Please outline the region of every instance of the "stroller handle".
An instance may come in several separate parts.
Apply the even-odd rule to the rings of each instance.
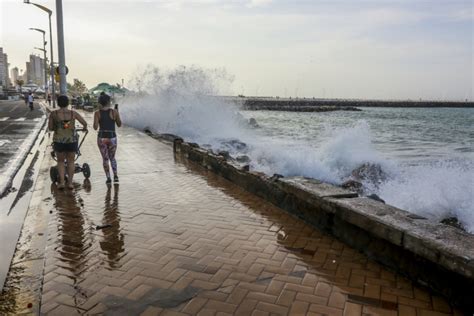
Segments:
[[[82,139],[79,144],[78,149],[79,150],[87,136],[89,132],[88,129],[84,128],[77,128],[76,131],[79,132],[85,132],[84,137],[83,135]]]

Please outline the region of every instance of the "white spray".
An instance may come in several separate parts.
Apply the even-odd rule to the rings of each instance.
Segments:
[[[339,184],[351,175],[352,170],[365,163],[379,164],[389,177],[379,186],[373,186],[369,183],[364,183],[372,192],[377,194],[389,204],[438,220],[451,216],[456,216],[469,232],[474,232],[474,167],[472,162],[443,162],[432,165],[404,166],[385,158],[374,148],[369,125],[363,121],[356,122],[351,126],[344,128],[326,128],[327,141],[317,145],[302,141],[284,141],[274,138],[264,137],[248,126],[235,103],[216,96],[227,92],[233,78],[221,69],[208,70],[197,67],[180,67],[166,72],[151,66],[136,75],[133,81],[137,93],[124,98],[121,112],[125,123],[139,129],[147,128],[158,133],[171,133],[216,150],[228,150],[233,156],[245,154],[250,158],[252,169],[264,172],[270,175],[277,173],[286,176],[300,175],[315,178],[335,184]],[[232,142],[238,140],[238,144],[245,143],[246,147],[232,146]]]

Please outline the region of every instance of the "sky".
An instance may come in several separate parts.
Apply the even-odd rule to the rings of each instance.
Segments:
[[[77,78],[85,82],[89,88],[101,82],[120,83],[123,78],[126,86],[138,69],[150,64],[166,69],[172,69],[180,65],[193,65],[205,68],[223,68],[234,77],[231,91],[224,93],[264,96],[387,99],[473,100],[474,48],[474,0],[161,0],[68,0],[63,2],[66,61],[69,71],[68,81]],[[30,53],[39,53],[32,48],[41,45],[41,34],[27,29],[33,27],[48,29],[47,14],[32,5],[24,4],[22,0],[0,0],[0,45],[8,55],[11,67],[16,66],[23,70]],[[36,2],[55,10],[55,2],[51,0],[36,0]],[[55,31],[56,20],[53,14],[53,35]]]

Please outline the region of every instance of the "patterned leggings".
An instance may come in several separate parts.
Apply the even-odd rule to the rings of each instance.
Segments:
[[[114,175],[117,175],[117,163],[115,157],[117,146],[117,138],[97,138],[97,142],[103,161],[103,167],[107,178],[110,178],[109,159],[111,164]]]

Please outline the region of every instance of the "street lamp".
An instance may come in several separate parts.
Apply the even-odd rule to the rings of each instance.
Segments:
[[[52,66],[54,61],[53,54],[53,49],[52,30],[51,21],[52,11],[49,9],[39,4],[33,3],[28,0],[24,0],[24,3],[29,4],[31,4],[48,13],[49,23],[50,43],[50,63],[51,67],[50,68],[51,76],[52,96],[53,104],[53,108],[56,107],[56,102],[54,76],[54,67]]]
[[[45,39],[45,31],[41,29],[35,28],[30,28],[30,30],[41,32],[43,36],[43,48],[34,48],[43,51],[44,55],[44,66],[45,76],[45,80],[44,85],[45,83],[45,88],[48,90],[48,94],[49,93],[49,89],[47,88],[48,77],[47,64],[46,49],[46,45],[47,43]]]
[[[65,59],[64,35],[63,24],[63,19],[62,0],[56,0],[56,7],[57,29],[58,51],[59,70],[60,80],[60,93],[65,96],[67,92],[67,84],[66,77],[67,71]]]

